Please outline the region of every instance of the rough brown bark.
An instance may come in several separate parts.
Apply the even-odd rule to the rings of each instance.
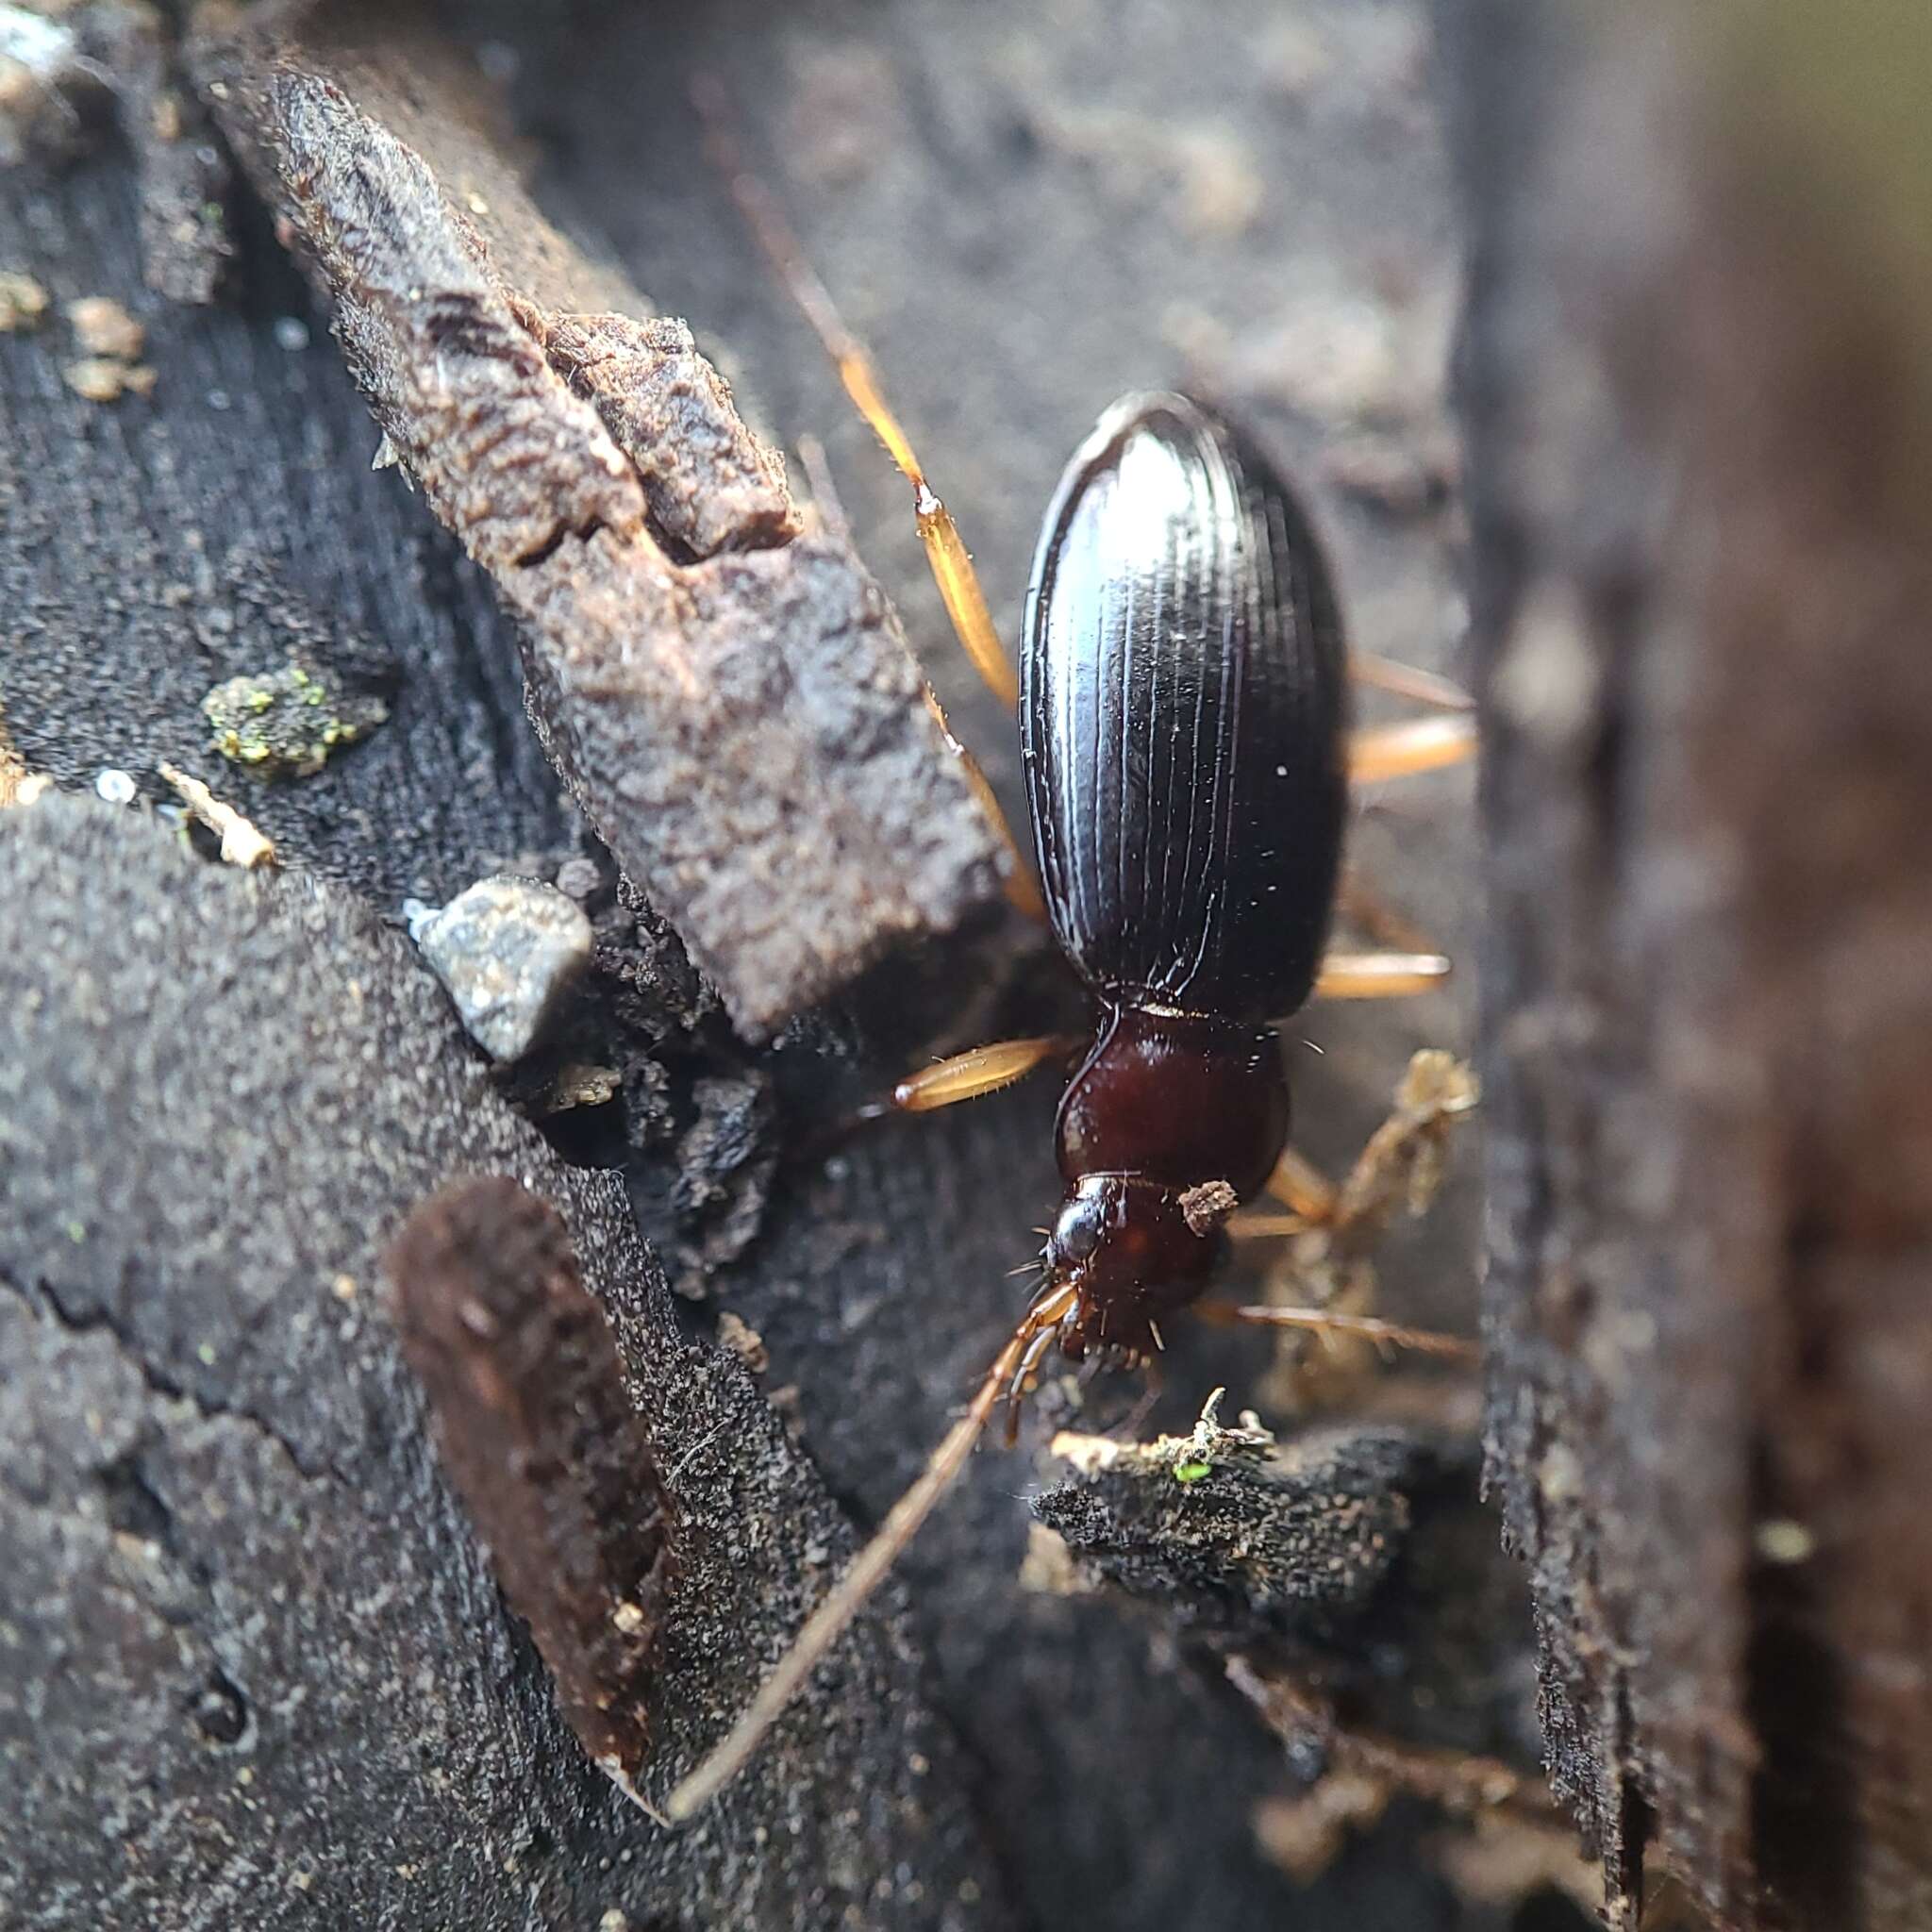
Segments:
[[[1557,1783],[1603,1851],[1621,1921],[1668,1870],[1727,1927],[1906,1928],[1932,1924],[1932,1546],[1922,1504],[1932,1477],[1932,334],[1924,206],[1932,42],[1921,19],[1878,8],[1665,8],[1449,6],[1476,271],[1463,366],[1487,753],[1483,801],[1492,923],[1488,959],[1490,1473],[1537,1589],[1546,1738]]]
[[[893,941],[949,931],[996,894],[1003,855],[962,765],[951,758],[895,618],[845,541],[800,527],[778,458],[743,427],[726,389],[677,324],[651,325],[641,295],[551,231],[489,139],[490,109],[473,62],[396,8],[282,7],[262,26],[203,27],[192,56],[197,75],[292,245],[334,301],[334,329],[392,455],[519,619],[534,724],[599,834],[637,886],[670,920],[746,1037],[760,1038],[845,986]],[[496,231],[532,280],[511,281],[486,237]]]

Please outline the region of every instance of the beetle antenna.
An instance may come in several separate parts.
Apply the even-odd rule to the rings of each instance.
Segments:
[[[1056,1325],[1074,1291],[1070,1289],[1028,1312],[996,1357],[964,1412],[935,1449],[924,1469],[898,1500],[865,1547],[804,1624],[790,1648],[721,1742],[674,1789],[664,1808],[673,1823],[683,1823],[711,1800],[743,1767],[820,1660],[844,1632],[960,1473],[1033,1342]]]
[[[763,252],[824,345],[853,403],[877,435],[912,489],[918,527],[935,580],[960,642],[981,676],[1009,710],[1018,703],[1018,678],[998,635],[962,539],[948,509],[932,488],[904,429],[888,404],[871,355],[844,323],[826,287],[810,264],[772,192],[745,163],[735,137],[727,96],[714,75],[695,75],[690,92],[703,127],[705,148]]]
[[[1467,1339],[1392,1323],[1378,1318],[1317,1308],[1255,1305],[1234,1306],[1209,1302],[1197,1305],[1193,1313],[1211,1324],[1225,1325],[1241,1324],[1293,1328],[1320,1334],[1344,1336],[1368,1341],[1385,1354],[1398,1347],[1446,1358],[1477,1361],[1480,1357],[1479,1346]]]

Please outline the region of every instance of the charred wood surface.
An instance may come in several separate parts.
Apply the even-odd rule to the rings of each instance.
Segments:
[[[534,1176],[564,1212],[619,1346],[674,1516],[695,1530],[648,1679],[681,1685],[649,1713],[647,1791],[748,1695],[764,1661],[839,1561],[848,1520],[875,1521],[937,1438],[1019,1299],[1006,1275],[1050,1201],[1052,1093],[1042,1085],[926,1122],[894,1124],[826,1158],[807,1149],[839,1101],[873,1093],[937,1041],[942,1047],[1070,1016],[1011,933],[884,962],[768,1052],[736,1038],[676,935],[640,900],[558,785],[525,716],[516,630],[492,585],[392,470],[369,468],[380,436],[325,337],[332,318],[279,257],[272,216],[240,194],[228,306],[188,312],[142,296],[140,204],[114,159],[0,174],[0,232],[58,298],[111,292],[148,328],[158,382],[111,408],[84,403],[60,378],[67,340],[0,336],[6,716],[23,761],[84,789],[105,765],[127,769],[151,800],[159,758],[206,777],[275,837],[294,877],[350,888],[391,919],[502,867],[555,877],[593,861],[594,974],[557,1047],[616,1075],[619,1097],[549,1113],[568,1068],[545,1059],[503,1083],[574,1159],[622,1163],[625,1190],[704,1308],[675,1310],[620,1224],[609,1175],[566,1168],[491,1093],[440,996],[392,934],[312,944],[301,972],[264,914],[258,944],[198,937],[186,968],[147,932],[158,981],[275,986],[291,1035],[278,1078],[202,1096],[234,1138],[282,1150],[278,1186],[317,1174],[335,1146],[305,1104],[351,1022],[303,1006],[310,974],[420,1017],[394,1053],[478,1123],[425,1116],[374,1093],[355,1144],[391,1180],[335,1206],[358,1229],[345,1273],[374,1297],[375,1257],[418,1195],[463,1167]],[[699,331],[767,431],[824,436],[863,551],[906,596],[912,630],[962,734],[1016,808],[1017,744],[1010,724],[960,676],[911,538],[903,491],[748,244],[698,153],[686,91],[696,72],[718,72],[882,364],[983,563],[1004,634],[1017,610],[1039,509],[1070,449],[1113,395],[1188,378],[1219,396],[1308,478],[1355,641],[1440,667],[1457,623],[1436,371],[1454,261],[1415,16],[1315,8],[1312,35],[1282,34],[1265,4],[1204,38],[1158,4],[1104,26],[1019,8],[984,21],[913,5],[774,23],[765,8],[616,13],[573,35],[543,8],[463,9],[538,142],[543,211],[529,213],[511,142],[471,118],[414,117],[398,60],[382,110],[346,83],[359,28],[342,27],[329,70],[357,113],[426,159],[574,419],[589,418],[641,478],[648,526],[681,517],[694,550],[734,525],[762,473],[730,462],[680,496],[625,409],[652,383],[706,388],[671,324],[630,307],[635,285]],[[591,1769],[519,1625],[505,1616],[479,1546],[494,1533],[455,1507],[412,1385],[365,1309],[358,1344],[381,1366],[359,1380],[343,1358],[299,1378],[279,1307],[259,1316],[250,1357],[317,1444],[378,1435],[379,1565],[413,1540],[430,1551],[422,1669],[540,1743],[485,1758],[465,1802],[428,1780],[428,1813],[408,1812],[396,1707],[333,1674],[319,1749],[366,1755],[389,1808],[337,1810],[352,1779],[306,1779],[289,1734],[251,1707],[256,1774],[291,1807],[221,1814],[251,1864],[218,1903],[268,1923],[335,1924],[337,1896],[296,1868],[266,1911],[249,1890],[291,1846],[360,1861],[341,1881],[369,1924],[415,1923],[416,1874],[350,1851],[399,1816],[455,1858],[479,1923],[836,1924],[863,1884],[920,1882],[856,1910],[863,1922],[1507,1925],[1541,1877],[1507,1857],[1478,1873],[1392,1788],[1290,1851],[1281,1814],[1326,1762],[1281,1715],[1281,1684],[1230,1680],[1158,1590],[1144,1608],[1016,1580],[1027,1547],[1025,1495],[1076,1392],[1056,1386],[1020,1449],[981,1457],[903,1574],[911,1624],[891,1605],[820,1680],[747,1790],[675,1846]],[[200,700],[217,683],[296,659],[381,699],[391,717],[315,777],[264,786],[210,758]],[[1338,1170],[1378,1120],[1411,1047],[1457,1042],[1468,981],[1450,999],[1307,1016],[1297,1058],[1298,1139]],[[1372,799],[1351,840],[1376,891],[1462,955],[1473,928],[1468,847],[1454,778]],[[147,848],[134,828],[0,817],[0,840],[33,842],[35,908],[91,902],[124,870],[127,905],[256,891]],[[1377,1260],[1392,1315],[1465,1326],[1473,1293],[1474,1194],[1465,1187]],[[72,1132],[102,1163],[210,1202],[211,1182],[85,1064],[58,1091]],[[81,1738],[29,1758],[60,1796],[33,1851],[95,1883],[98,1813],[77,1795],[117,1733],[97,1705]],[[1177,1336],[1163,1421],[1182,1428],[1221,1381],[1232,1407],[1267,1377],[1267,1349],[1247,1338]],[[331,1493],[303,1520],[316,1673],[349,1639]],[[201,1870],[103,1899],[56,1896],[52,1923],[193,1924]],[[128,1212],[142,1267],[100,1288],[130,1319],[164,1320],[140,1283],[189,1273],[196,1253]],[[1469,1732],[1527,1762],[1521,1656],[1479,1695]],[[1468,1691],[1472,1649],[1428,1650],[1389,1707]],[[1512,1615],[1507,1572],[1467,1599],[1461,1555],[1424,1582],[1430,1592]],[[956,772],[916,720],[921,765],[905,797],[949,796]],[[100,1626],[76,1595],[50,1614],[66,1655],[90,1656]],[[158,1787],[201,1804],[208,1766],[192,1753],[160,1761]],[[901,1775],[924,1778],[930,1839],[915,1856]],[[139,1435],[148,1355],[114,1373]],[[566,217],[614,249],[610,271],[557,237]],[[209,1558],[271,1587],[266,1543]],[[181,1306],[259,1290],[230,1267]],[[915,1662],[924,1649],[941,1726],[928,1745]],[[78,1451],[63,1481],[93,1509],[95,1464]],[[599,1891],[576,1876],[608,1857],[633,1890]],[[685,1333],[728,1338],[763,1388]],[[33,1245],[73,1272],[62,1218]],[[51,938],[16,967],[60,979]],[[843,1507],[832,1518],[809,1489],[805,1454]],[[156,1003],[130,983],[127,1043]],[[222,1688],[207,1707],[217,1734],[235,1724]],[[444,1615],[445,1573],[460,1581],[462,1616]]]
[[[8,1208],[0,1252],[8,1645],[0,1732],[13,1799],[0,1824],[0,1917],[18,1926],[419,1925],[458,1912],[466,1924],[1003,1924],[998,1878],[968,1800],[962,1757],[922,1696],[907,1627],[882,1609],[753,1771],[694,1828],[664,1830],[591,1764],[442,1474],[384,1304],[382,1248],[417,1200],[456,1176],[500,1175],[556,1204],[617,1337],[632,1437],[650,1445],[622,1510],[665,1496],[662,1530],[573,1554],[589,1574],[538,1568],[526,1542],[504,1574],[541,1641],[581,1623],[583,1588],[660,1617],[649,1711],[655,1778],[691,1757],[853,1541],[843,1517],[734,1356],[682,1337],[662,1275],[634,1232],[617,1176],[567,1168],[496,1096],[423,969],[345,893],[211,869],[154,826],[98,804],[54,800],[9,811],[0,843],[5,905],[34,909],[0,960]],[[531,1504],[557,1521],[575,1508],[586,1465],[522,1462]],[[563,1706],[637,1690],[607,1652],[561,1684]],[[533,1398],[584,1407],[568,1354],[528,1368]],[[530,1532],[506,1497],[483,1532]],[[668,1582],[651,1589],[654,1541],[668,1549]],[[418,1225],[414,1287],[434,1262]]]

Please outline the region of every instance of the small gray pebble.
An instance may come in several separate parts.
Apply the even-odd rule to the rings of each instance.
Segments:
[[[449,991],[467,1030],[495,1060],[508,1062],[523,1057],[540,1037],[561,994],[589,962],[592,944],[591,927],[584,912],[568,895],[538,880],[496,874],[477,882],[439,911],[411,927],[424,957]]]

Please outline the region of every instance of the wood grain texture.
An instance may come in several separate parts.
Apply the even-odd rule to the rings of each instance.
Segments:
[[[1604,1855],[1621,1924],[1669,1872],[1725,1927],[1909,1928],[1932,1924],[1932,1657],[1924,1641],[1932,1552],[1924,1528],[1932,1349],[1924,1286],[1932,1233],[1932,664],[1924,637],[1932,542],[1932,265],[1918,217],[1927,168],[1924,29],[1857,8],[1825,25],[1799,8],[1712,11],[1692,33],[1671,8],[1525,10],[1480,4],[1444,9],[1463,91],[1457,145],[1474,201],[1475,279],[1464,369],[1487,758],[1484,806],[1493,930],[1488,963],[1490,1474],[1538,1592],[1545,1730],[1555,1777]]]
[[[1445,670],[1458,627],[1454,518],[1358,481],[1364,470],[1436,475],[1441,341],[1457,253],[1414,8],[1316,0],[1285,25],[1272,0],[1238,0],[1207,33],[1194,10],[1143,0],[1098,15],[1026,5],[658,8],[580,11],[518,3],[459,9],[509,88],[549,221],[517,220],[520,170],[500,135],[439,153],[439,173],[511,281],[558,311],[606,313],[624,298],[574,280],[608,241],[631,282],[682,315],[760,425],[823,436],[858,542],[891,588],[954,720],[1019,816],[1017,736],[950,654],[900,486],[746,240],[699,150],[686,92],[694,72],[723,73],[818,265],[869,338],[984,571],[1004,635],[1013,636],[1041,506],[1095,412],[1125,389],[1200,380],[1285,447],[1335,557],[1352,639]],[[261,540],[274,575],[344,635],[364,631],[400,662],[391,723],[303,786],[260,794],[292,865],[353,881],[387,910],[406,893],[441,897],[505,861],[551,874],[560,855],[596,847],[526,728],[517,640],[486,578],[391,471],[369,473],[375,437],[309,297],[254,226],[235,308],[186,317],[139,300],[132,189],[105,166],[58,182],[0,179],[23,250],[58,295],[133,291],[164,366],[152,409],[87,410],[58,380],[58,341],[0,338],[0,394],[34,459],[10,469],[0,567],[35,590],[34,628],[1,665],[17,738],[68,784],[197,738],[200,658],[223,677],[256,666],[267,619],[231,588],[230,553]],[[1257,1813],[1307,1774],[1210,1668],[1147,1614],[1022,1588],[1027,1493],[1047,1471],[1028,1445],[982,1455],[900,1579],[981,1824],[1025,1921],[1164,1932],[1197,1924],[1504,1928],[1517,1904],[1454,1890],[1434,1859],[1433,1824],[1404,1806],[1342,1840],[1312,1879],[1291,1879],[1257,1840]],[[876,1520],[933,1441],[1019,1306],[1008,1269],[1053,1195],[1050,1082],[786,1164],[756,1241],[740,1229],[709,1296],[755,1330],[762,1385],[853,1520]],[[665,1174],[631,1169],[631,1197],[650,1210],[713,1182],[697,1146],[737,1135],[729,1092],[773,1082],[788,1133],[842,1095],[866,1098],[938,1047],[1066,1022],[1032,960],[1013,984],[1011,937],[886,964],[766,1055],[729,1057],[714,1031],[654,1019],[625,1105],[662,1120]],[[1409,1050],[1465,1039],[1474,980],[1465,972],[1444,992],[1397,1008],[1313,1009],[1295,1031],[1305,1147],[1338,1172],[1380,1118]],[[1466,774],[1386,789],[1352,823],[1351,863],[1461,960],[1471,958],[1475,908]],[[672,1413],[721,1550],[778,1560],[794,1527],[736,1409],[699,1400]],[[1475,1194],[1465,1183],[1382,1257],[1384,1307],[1442,1325],[1465,1323],[1474,1290]],[[1534,1762],[1524,1663],[1469,1681],[1474,1640],[1385,1690],[1389,1724],[1424,1719],[1454,1683],[1481,1703],[1476,1730]],[[1174,1337],[1167,1424],[1184,1427],[1216,1381],[1238,1408],[1268,1374],[1266,1349],[1204,1330]],[[1509,1573],[1441,1607],[1491,1634],[1514,1614]],[[741,1874],[726,1830],[699,1843],[695,1911]],[[712,1000],[657,925],[638,940],[686,1006]],[[646,1343],[667,1307],[646,1281],[618,1287],[618,1313]],[[710,1923],[791,1923],[779,1893],[740,1890]],[[808,1520],[801,1578],[821,1580],[837,1554]],[[282,349],[274,324],[293,312],[309,323],[309,349]],[[422,154],[436,145],[400,104],[394,128]],[[199,530],[218,563],[184,575]],[[75,1856],[95,1856],[92,1819],[78,1820]],[[485,1794],[521,1818],[509,1779]]]
[[[948,930],[998,895],[1003,852],[963,767],[952,757],[892,612],[845,541],[801,531],[776,456],[759,444],[684,331],[646,328],[643,297],[551,235],[541,289],[514,285],[468,210],[517,230],[548,225],[505,168],[485,191],[458,186],[491,114],[474,65],[393,8],[279,9],[271,24],[200,37],[195,69],[264,196],[334,306],[334,330],[395,459],[517,616],[534,718],[545,748],[625,873],[673,924],[746,1036],[760,1040],[852,980],[891,946]],[[446,183],[431,158],[453,145],[459,154]]]
[[[840,1919],[961,1931],[1008,1923],[958,1751],[923,1696],[908,1631],[876,1610],[841,1652],[840,1676],[698,1828],[661,1830],[596,1770],[564,1721],[591,1683],[552,1680],[511,1615],[429,1441],[424,1402],[383,1307],[381,1252],[421,1197],[459,1177],[496,1176],[552,1204],[605,1315],[570,1325],[606,1362],[597,1390],[614,1434],[649,1442],[680,1555],[649,1695],[654,1778],[675,1773],[852,1542],[844,1517],[736,1357],[682,1334],[662,1273],[635,1233],[619,1176],[570,1168],[491,1089],[437,986],[403,941],[344,891],[210,865],[130,811],[60,797],[0,813],[0,906],[30,909],[0,952],[0,1148],[9,1208],[0,1236],[0,1610],[8,1633],[0,1727],[10,1801],[0,1820],[0,1920],[36,1931],[411,1925],[455,1909],[479,1928],[594,1925],[611,1910],[641,1925],[778,1927]],[[584,1607],[526,1543],[507,1571],[542,1636]],[[583,1468],[551,1472],[549,1502],[564,1505]]]

